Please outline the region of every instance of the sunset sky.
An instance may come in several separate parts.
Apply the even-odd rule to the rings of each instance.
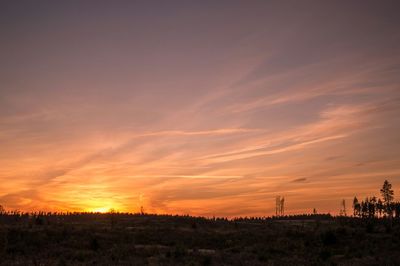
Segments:
[[[275,196],[284,195],[286,213],[323,212],[338,213],[341,199],[346,199],[349,210],[353,197],[379,196],[379,189],[386,178],[393,184],[396,200],[400,198],[400,1],[107,1],[6,1],[0,3],[0,202],[7,210],[36,211],[106,211],[113,208],[119,211],[138,212],[142,205],[147,212],[217,216],[273,215],[275,211]]]

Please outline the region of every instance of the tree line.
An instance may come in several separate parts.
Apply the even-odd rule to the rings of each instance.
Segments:
[[[366,218],[396,218],[400,219],[400,201],[394,201],[394,191],[392,188],[392,184],[387,180],[385,180],[381,189],[380,192],[382,199],[375,196],[367,197],[361,203],[356,196],[354,197],[352,207],[353,205],[353,217]],[[107,214],[84,212],[22,212],[17,210],[11,211],[6,211],[2,205],[0,205],[0,216],[30,216],[34,217],[57,216],[61,217],[72,216],[97,216],[118,214],[119,216],[128,215],[145,215],[144,211],[142,206],[140,213],[124,213],[116,212],[112,209]],[[291,218],[298,217],[311,217],[322,216],[317,214],[316,209],[314,209],[313,214],[305,214],[290,216],[286,216]],[[346,212],[345,199],[342,202],[343,209],[340,213],[340,216],[346,216]],[[327,217],[332,217],[329,213]],[[247,219],[250,217],[241,217]],[[282,218],[283,216],[278,216]],[[278,217],[271,217],[276,218]]]
[[[400,202],[394,202],[394,192],[392,188],[392,184],[385,180],[382,187],[380,191],[382,198],[378,198],[374,196],[370,197],[366,197],[366,199],[360,202],[355,196],[353,202],[353,216],[363,218],[400,218]]]

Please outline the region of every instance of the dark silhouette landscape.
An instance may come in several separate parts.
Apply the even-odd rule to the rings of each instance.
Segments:
[[[0,265],[7,265],[400,265],[400,203],[393,201],[393,192],[390,182],[386,181],[380,191],[382,198],[370,197],[360,202],[355,198],[353,205],[353,215],[333,216],[329,214],[311,214],[265,217],[211,218],[171,215],[157,215],[142,213],[122,213],[112,210],[107,213],[23,213],[16,211],[0,212]]]

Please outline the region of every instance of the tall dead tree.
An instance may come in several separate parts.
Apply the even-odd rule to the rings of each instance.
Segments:
[[[276,216],[279,216],[280,212],[280,205],[281,201],[280,196],[276,196]]]
[[[284,214],[284,197],[278,196],[276,196],[276,216],[283,216]]]
[[[346,207],[346,203],[344,198],[341,202],[340,216],[347,216]]]

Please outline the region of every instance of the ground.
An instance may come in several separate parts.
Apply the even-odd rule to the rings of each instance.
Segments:
[[[262,219],[250,218],[231,221],[224,219],[208,219],[183,216],[132,215],[124,214],[76,214],[72,215],[41,215],[37,216],[17,215],[0,215],[0,265],[400,265],[400,225],[398,221],[386,219],[335,218],[328,216],[310,216],[288,217],[280,219]]]

